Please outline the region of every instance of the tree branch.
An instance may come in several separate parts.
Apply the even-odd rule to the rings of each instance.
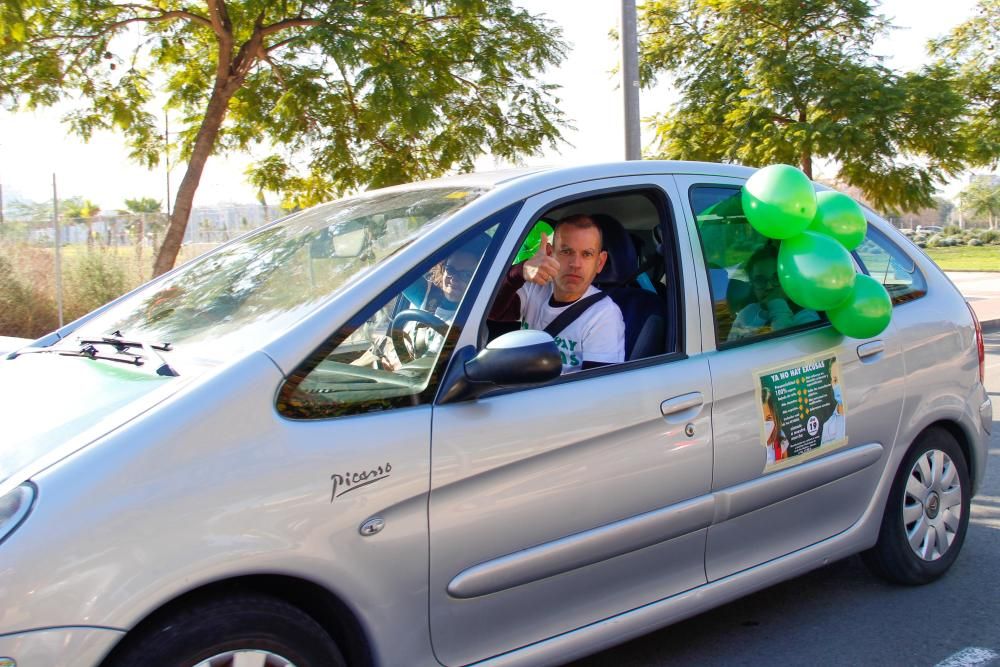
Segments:
[[[262,28],[261,33],[263,38],[290,28],[297,27],[311,27],[323,24],[319,19],[308,19],[300,16],[295,18],[286,19]]]
[[[217,85],[224,81],[228,81],[233,58],[232,52],[234,43],[232,32],[224,0],[207,0],[211,22],[218,39],[218,59],[216,73]]]

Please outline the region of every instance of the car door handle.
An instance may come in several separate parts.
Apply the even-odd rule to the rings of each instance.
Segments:
[[[671,415],[701,406],[704,402],[704,395],[700,392],[693,392],[665,400],[661,404],[661,413],[665,416]]]
[[[858,357],[861,359],[869,358],[884,352],[885,348],[883,341],[879,340],[875,340],[858,346],[857,351]]]

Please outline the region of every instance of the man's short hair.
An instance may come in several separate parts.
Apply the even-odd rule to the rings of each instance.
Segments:
[[[556,222],[553,228],[553,239],[559,228],[565,225],[569,225],[579,229],[587,229],[594,228],[598,231],[599,243],[598,252],[603,251],[603,231],[598,223],[593,218],[586,214],[574,214],[563,218]]]

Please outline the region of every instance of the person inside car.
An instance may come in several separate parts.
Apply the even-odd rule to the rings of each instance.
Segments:
[[[538,250],[531,258],[513,265],[508,271],[490,317],[505,320],[504,314],[518,313],[522,329],[545,330],[553,336],[562,356],[563,374],[624,361],[625,349],[625,326],[621,311],[614,302],[591,284],[607,260],[600,227],[590,216],[578,214],[566,217],[555,224],[551,243],[544,233]],[[575,304],[579,304],[569,314],[564,315]]]
[[[754,300],[739,311],[726,340],[732,341],[751,336],[759,335],[819,320],[819,316],[814,310],[800,309],[790,301],[781,287],[777,272],[777,247],[769,242],[753,253],[746,263],[746,273],[749,280]]]
[[[480,235],[456,250],[445,259],[437,264],[424,276],[404,291],[403,296],[416,308],[430,314],[441,325],[450,325],[454,319],[461,299],[467,290],[473,274],[490,241],[488,236]],[[405,348],[400,350],[390,335],[382,336],[375,341],[367,352],[352,363],[353,365],[376,366],[386,370],[398,370],[408,358],[412,360],[439,351],[445,336],[433,326],[426,326],[414,320],[406,323],[402,328],[401,340]]]

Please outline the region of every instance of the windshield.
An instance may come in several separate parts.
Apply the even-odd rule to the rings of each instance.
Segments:
[[[416,238],[430,224],[444,218],[483,194],[483,189],[437,188],[365,195],[307,209],[189,263],[168,279],[143,289],[81,327],[74,335],[82,338],[108,336],[115,332],[132,339],[169,343],[171,349],[209,361],[223,361],[252,349],[306,315],[337,291]]]

